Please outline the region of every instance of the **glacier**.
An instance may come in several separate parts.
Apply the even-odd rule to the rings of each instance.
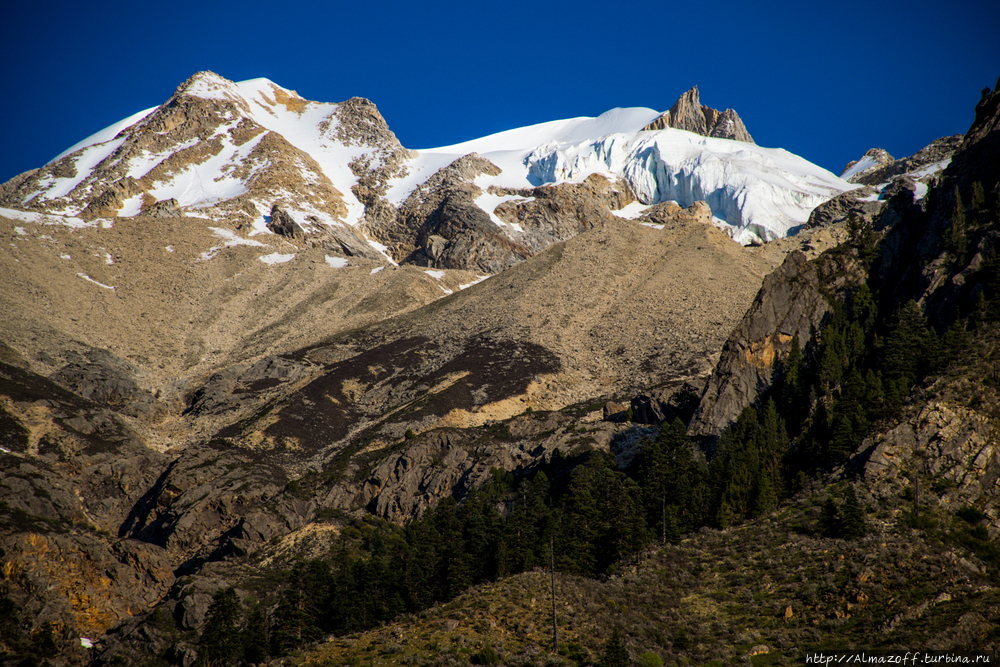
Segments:
[[[501,168],[500,176],[476,178],[476,184],[484,190],[491,185],[509,188],[527,188],[550,184],[581,182],[594,173],[626,181],[644,205],[673,201],[686,208],[699,199],[709,204],[717,224],[743,245],[765,242],[795,234],[808,219],[813,208],[842,192],[859,187],[788,151],[728,139],[712,138],[677,129],[645,131],[640,129],[660,114],[649,108],[615,109],[597,118],[578,118],[529,126],[446,147],[420,150],[412,165],[410,178],[396,183],[389,193],[390,200],[401,203],[420,180],[459,157],[475,151]]]

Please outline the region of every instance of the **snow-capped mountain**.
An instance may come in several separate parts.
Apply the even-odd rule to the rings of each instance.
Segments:
[[[663,114],[647,108],[615,109],[597,117],[555,121],[508,131],[451,146],[410,151],[402,147],[372,103],[358,98],[337,104],[312,102],[263,78],[236,83],[203,71],[182,84],[164,105],[135,114],[73,146],[44,167],[17,177],[0,188],[0,207],[87,220],[145,215],[201,217],[225,224],[241,238],[298,231],[336,239],[344,253],[375,257],[386,249],[372,230],[375,220],[391,227],[395,216],[385,214],[400,207],[438,171],[473,151],[496,167],[473,178],[475,202],[495,227],[490,233],[533,250],[516,225],[509,225],[496,215],[496,206],[517,196],[512,190],[581,182],[594,173],[629,186],[642,206],[673,200],[686,207],[701,199],[710,205],[716,223],[741,243],[772,240],[795,232],[816,205],[855,186],[786,151],[674,129],[643,130]],[[282,226],[273,220],[278,206],[284,214]]]

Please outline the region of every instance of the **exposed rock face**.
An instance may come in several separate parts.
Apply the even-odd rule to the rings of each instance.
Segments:
[[[280,204],[276,203],[271,207],[270,220],[267,224],[267,228],[278,235],[288,237],[302,237],[306,234],[302,228],[287,211],[282,208]]]
[[[701,105],[697,85],[680,96],[671,109],[642,129],[647,130],[657,130],[669,127],[689,131],[702,135],[754,143],[752,138],[742,121],[734,110],[728,109],[723,112]]]
[[[640,219],[655,224],[660,224],[668,228],[693,224],[712,225],[712,210],[705,201],[696,201],[689,207],[685,209],[671,201],[655,205],[644,212]]]
[[[904,190],[908,191],[907,198],[920,200],[928,188],[936,182],[962,140],[962,134],[936,140],[912,156],[896,160],[882,149],[870,149],[861,160],[849,163],[842,174],[848,174],[848,181],[864,185],[863,188],[842,193],[816,207],[810,215],[806,228],[825,226],[845,221],[852,215],[860,221],[872,223],[888,201]]]
[[[497,175],[501,170],[473,152],[456,160],[436,173],[410,195],[400,208],[397,217],[384,216],[368,223],[368,232],[389,248],[390,254],[406,262],[439,268],[462,268],[490,274],[498,272],[523,260],[532,254],[530,250],[510,240],[474,201],[483,192],[472,181],[482,173]]]
[[[865,482],[878,494],[887,495],[908,486],[913,490],[914,473],[926,479],[945,480],[950,483],[947,492],[940,494],[931,492],[933,497],[952,512],[965,507],[974,507],[985,513],[989,520],[991,534],[995,534],[1000,527],[1000,496],[997,491],[1000,480],[1000,451],[997,447],[991,419],[969,408],[938,403],[930,403],[915,411],[892,429],[867,440],[851,460],[849,466],[863,471]]]
[[[694,412],[697,408],[705,388],[705,383],[701,378],[689,382],[677,383],[654,389],[646,393],[633,398],[630,403],[633,414],[633,422],[658,425],[678,419],[687,424],[691,419]]]
[[[882,149],[874,148],[867,151],[861,160],[850,162],[841,173],[847,173],[863,161],[867,166],[851,175],[847,181],[870,186],[874,186],[891,180],[895,177],[917,171],[950,159],[963,140],[963,135],[953,135],[938,139],[911,156],[897,160]]]
[[[826,294],[849,292],[865,278],[851,252],[827,253],[808,263],[803,253],[796,251],[790,253],[778,269],[766,277],[752,305],[727,341],[689,428],[690,435],[705,439],[709,447],[727,426],[771,384],[781,360],[786,357],[795,336],[803,348],[832,307]]]
[[[853,172],[845,178],[850,182],[859,183],[869,185],[874,185],[882,181],[877,177],[896,160],[882,148],[873,148],[866,151],[861,160],[849,162],[841,172],[841,177],[845,177],[848,172]]]
[[[960,304],[971,304],[976,290],[983,289],[982,284],[966,278],[975,275],[975,265],[991,252],[998,242],[993,234],[982,235],[977,245],[968,249],[966,266],[952,267],[943,245],[944,234],[951,225],[956,202],[954,193],[956,188],[965,202],[971,201],[972,186],[977,182],[988,192],[994,190],[1000,180],[1000,162],[995,158],[1000,152],[1000,91],[985,89],[976,109],[976,118],[943,172],[938,175],[933,197],[918,198],[906,188],[889,200],[886,211],[877,222],[877,229],[883,230],[882,251],[872,268],[873,278],[883,287],[881,298],[892,303],[900,303],[912,298],[922,304],[927,315],[944,322],[950,321]]]
[[[852,215],[860,221],[872,223],[876,215],[881,209],[884,203],[876,198],[876,190],[872,187],[866,187],[861,189],[849,191],[836,196],[813,209],[806,224],[806,228],[811,228],[827,226],[847,221]]]
[[[70,355],[72,361],[53,374],[50,378],[78,395],[133,417],[142,417],[149,419],[163,413],[165,409],[148,390],[141,388],[135,380],[138,370],[131,364],[118,358],[104,350],[94,349],[83,355],[75,353]]]
[[[536,253],[555,243],[566,240],[582,232],[613,219],[611,211],[619,209],[636,200],[632,190],[625,181],[610,181],[600,174],[591,174],[580,184],[560,184],[521,190],[500,189],[494,188],[491,193],[519,197],[499,204],[495,210],[495,215],[509,227],[504,231],[513,239]]]

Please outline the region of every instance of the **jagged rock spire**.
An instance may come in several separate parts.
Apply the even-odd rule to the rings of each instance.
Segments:
[[[734,110],[728,109],[723,112],[700,104],[698,87],[694,87],[682,94],[670,109],[644,128],[644,130],[659,130],[669,127],[693,132],[705,136],[730,139],[754,143],[752,138],[739,116]]]

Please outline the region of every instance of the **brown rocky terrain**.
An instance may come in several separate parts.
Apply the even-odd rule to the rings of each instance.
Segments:
[[[154,167],[172,173],[243,146],[265,166],[241,175],[261,188],[200,207],[147,198],[156,176],[128,176],[125,161],[166,148],[129,132],[96,174],[50,204],[28,201],[43,184],[73,177],[80,156],[15,179],[2,187],[0,233],[10,241],[0,260],[5,289],[0,302],[0,495],[0,615],[22,608],[28,615],[1,636],[0,656],[59,647],[58,665],[87,660],[78,638],[107,634],[95,653],[104,664],[153,655],[185,666],[193,664],[212,595],[232,584],[274,575],[271,565],[326,553],[330,537],[364,516],[405,524],[446,498],[460,499],[503,475],[603,451],[626,464],[662,421],[678,417],[702,438],[714,438],[773,383],[796,335],[802,346],[821,329],[832,306],[864,280],[869,265],[855,236],[847,246],[839,214],[798,236],[746,249],[716,227],[704,201],[685,209],[667,201],[628,221],[613,214],[635,198],[625,185],[595,174],[580,183],[491,192],[510,197],[492,216],[475,206],[477,176],[497,167],[471,154],[440,170],[397,209],[384,198],[388,181],[404,173],[406,154],[372,104],[358,97],[328,110],[274,86],[257,105],[297,115],[329,111],[323,134],[360,150],[346,167],[358,179],[350,194],[336,189],[309,155],[245,117],[227,82],[194,78],[146,120],[182,149]],[[993,394],[984,389],[974,403],[961,377],[919,389],[936,398],[873,431],[849,462],[778,510],[744,527],[703,533],[651,554],[602,587],[571,583],[578,613],[612,597],[621,614],[635,614],[638,598],[657,589],[686,592],[653,602],[688,614],[656,617],[673,637],[631,637],[631,648],[721,661],[813,644],[841,627],[858,644],[881,637],[894,646],[934,604],[949,620],[934,623],[936,644],[954,648],[995,632],[995,613],[951,618],[960,607],[996,598],[986,572],[945,548],[906,547],[906,509],[899,501],[915,478],[936,491],[925,503],[945,523],[966,506],[980,508],[984,531],[998,528]],[[915,186],[897,188],[870,218],[884,250],[870,270],[885,283],[884,304],[916,298],[933,317],[960,309],[990,284],[977,271],[992,253],[996,235],[980,234],[961,262],[941,250],[952,203],[944,192],[997,183],[996,91],[981,100],[974,125],[926,198]],[[878,528],[863,546],[900,564],[857,555],[814,529],[825,488],[854,470]],[[696,89],[671,110],[713,133],[739,119],[700,107]],[[537,655],[538,630],[533,619],[508,630],[501,651]],[[585,658],[597,656],[600,621],[580,615],[571,628]],[[481,625],[494,612],[448,619],[475,621],[476,641],[501,641]],[[912,591],[898,581],[934,572],[934,592]],[[362,638],[339,642],[336,659],[361,659]],[[187,96],[185,86],[207,86],[221,97]],[[364,224],[329,224],[357,212],[363,206]],[[712,641],[736,617],[725,647]],[[825,583],[810,593],[796,573]],[[384,246],[399,266],[368,242],[367,233]],[[401,641],[418,641],[404,630],[385,630]]]

